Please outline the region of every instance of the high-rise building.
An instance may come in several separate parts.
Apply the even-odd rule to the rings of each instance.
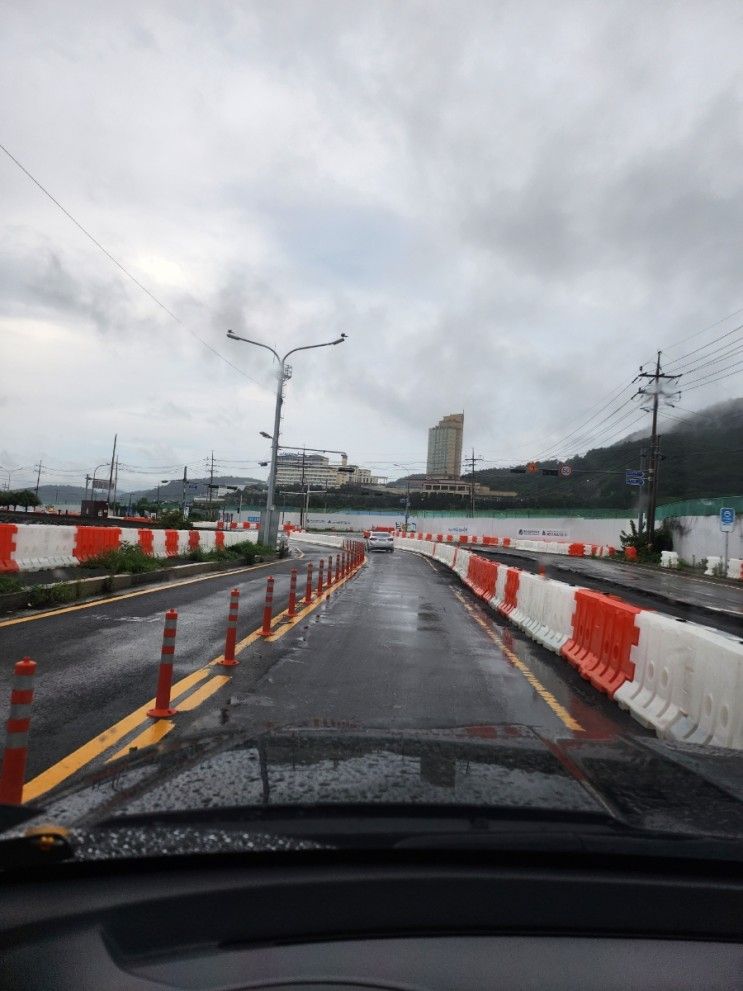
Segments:
[[[461,473],[462,444],[464,413],[446,415],[436,425],[428,430],[427,475],[445,478],[459,478]]]

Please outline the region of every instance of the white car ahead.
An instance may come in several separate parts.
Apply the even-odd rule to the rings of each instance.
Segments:
[[[394,551],[394,541],[391,533],[380,531],[371,531],[367,540],[367,551]]]

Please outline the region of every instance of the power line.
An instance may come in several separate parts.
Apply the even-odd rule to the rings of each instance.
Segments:
[[[743,307],[731,313],[726,316],[678,341],[674,344],[666,345],[662,348],[662,352],[666,352],[682,345],[688,341],[708,331],[730,319],[743,313]]]
[[[743,328],[743,324],[735,327],[704,345],[694,349],[667,363],[667,367],[671,368],[677,365],[685,359],[706,350],[712,348],[721,341],[737,333]],[[714,349],[711,353],[717,353]],[[703,357],[709,357],[709,354]],[[726,344],[724,347],[730,346]]]
[[[20,161],[0,142],[0,148],[7,156],[70,221],[130,280],[173,320],[195,339],[241,375],[261,388],[266,388],[261,383],[254,379],[233,363],[189,327],[163,303],[112,254],[95,237],[90,231],[86,229]]]
[[[582,432],[584,428],[603,412],[621,398],[622,393],[633,384],[635,380],[628,385],[624,385],[613,393],[611,398],[598,410],[585,421],[581,423],[569,433],[556,442],[550,445],[542,451],[536,456],[538,460],[544,459],[554,451],[563,448],[565,442],[575,435]],[[588,413],[603,401],[603,397],[598,402],[588,409]]]
[[[727,370],[726,374],[722,374],[717,377],[719,372],[723,371],[721,369],[703,376],[699,379],[695,379],[683,386],[685,392],[721,381],[733,375],[740,374],[743,364],[743,362],[737,362]],[[709,381],[704,380],[709,379]]]

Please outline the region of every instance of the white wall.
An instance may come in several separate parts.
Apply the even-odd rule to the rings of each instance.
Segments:
[[[685,516],[676,518],[685,532],[673,531],[673,545],[682,560],[691,563],[695,557],[697,561],[711,555],[724,556],[724,535],[719,531],[719,516]],[[743,517],[737,516],[734,531],[728,535],[728,557],[733,558],[743,558]]]
[[[589,519],[576,517],[512,518],[421,517],[411,514],[409,524],[424,533],[484,535],[576,541],[619,546],[619,533],[628,527],[628,518],[614,519]],[[404,513],[398,514],[315,513],[310,512],[307,519],[307,526],[312,529],[329,530],[353,530],[357,532],[379,525],[390,526],[404,523]],[[299,513],[288,512],[283,515],[283,521],[298,525]]]

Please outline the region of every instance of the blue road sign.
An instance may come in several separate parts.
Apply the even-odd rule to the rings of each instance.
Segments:
[[[731,532],[734,528],[736,517],[736,513],[734,509],[730,507],[722,507],[719,515],[720,523],[720,530],[723,532]]]
[[[627,485],[638,486],[645,486],[645,472],[641,470],[633,470],[627,469],[625,473],[625,482]]]

